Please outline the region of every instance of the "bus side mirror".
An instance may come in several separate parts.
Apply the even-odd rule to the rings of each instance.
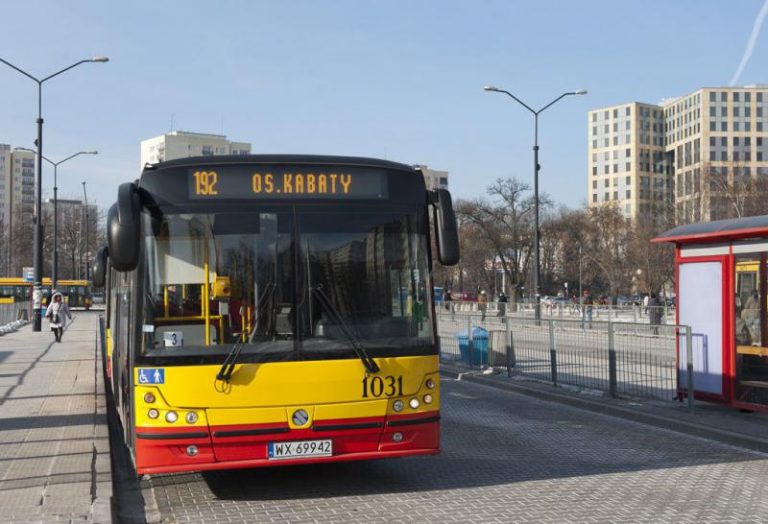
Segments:
[[[458,228],[455,214],[453,208],[451,195],[446,189],[439,189],[433,192],[434,218],[437,241],[438,259],[441,264],[447,266],[451,266],[457,264],[460,258],[459,249]]]
[[[107,233],[109,256],[111,265],[118,271],[124,272],[133,270],[137,267],[139,258],[140,232],[140,201],[136,186],[132,183],[124,183],[119,186],[117,202],[110,208],[107,218]]]
[[[92,284],[96,287],[103,287],[105,284],[108,259],[108,246],[102,246],[97,251],[93,262],[92,275]]]

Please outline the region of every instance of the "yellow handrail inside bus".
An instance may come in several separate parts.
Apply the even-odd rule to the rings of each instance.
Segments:
[[[168,314],[168,286],[166,285],[163,290],[164,298],[164,307],[163,312],[164,310],[164,315],[167,316]]]
[[[244,313],[242,314],[241,315],[241,342],[245,342],[245,325],[246,321],[245,316],[245,309],[243,308],[240,310]]]
[[[210,346],[210,326],[209,301],[208,297],[210,281],[209,268],[208,264],[205,262],[204,267],[205,278],[204,276],[204,289],[201,298],[203,301],[203,314],[205,318],[205,345]]]

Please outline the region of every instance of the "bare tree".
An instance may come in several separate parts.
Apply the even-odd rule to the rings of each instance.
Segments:
[[[462,202],[457,209],[458,215],[465,223],[474,225],[478,234],[488,242],[492,251],[486,254],[486,266],[489,265],[495,279],[495,265],[500,266],[506,277],[510,290],[514,291],[526,285],[531,264],[533,245],[533,212],[534,204],[533,197],[529,195],[530,187],[521,181],[510,179],[499,179],[487,190],[490,200],[482,199]],[[540,196],[540,208],[545,212],[553,205],[546,194]],[[509,292],[513,301],[516,297],[516,292]]]

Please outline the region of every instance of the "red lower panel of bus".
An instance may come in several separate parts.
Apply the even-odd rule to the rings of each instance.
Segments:
[[[291,429],[284,425],[267,424],[230,426],[175,428],[136,428],[136,459],[137,473],[144,474],[263,467],[293,464],[379,459],[439,453],[439,411],[413,415],[391,416],[387,418],[374,418],[319,421],[308,429]],[[269,459],[269,444],[297,441],[319,441],[332,440],[332,456],[322,456]],[[188,446],[196,446],[196,455],[188,454]]]

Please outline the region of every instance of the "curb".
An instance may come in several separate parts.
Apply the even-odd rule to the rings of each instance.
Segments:
[[[94,427],[94,443],[92,467],[92,492],[91,520],[95,523],[111,523],[113,519],[113,488],[110,443],[109,438],[107,405],[105,393],[105,384],[104,365],[101,348],[102,343],[100,329],[97,329],[95,339],[94,370],[96,382],[94,391],[95,395],[97,423]]]
[[[601,401],[578,397],[557,391],[550,386],[550,390],[522,383],[514,383],[496,375],[481,375],[476,372],[468,372],[440,364],[440,374],[450,378],[525,395],[542,400],[564,404],[589,411],[630,420],[652,426],[715,441],[733,446],[763,453],[768,453],[768,440],[738,433],[655,413],[642,412],[628,407],[612,404],[613,400]]]

